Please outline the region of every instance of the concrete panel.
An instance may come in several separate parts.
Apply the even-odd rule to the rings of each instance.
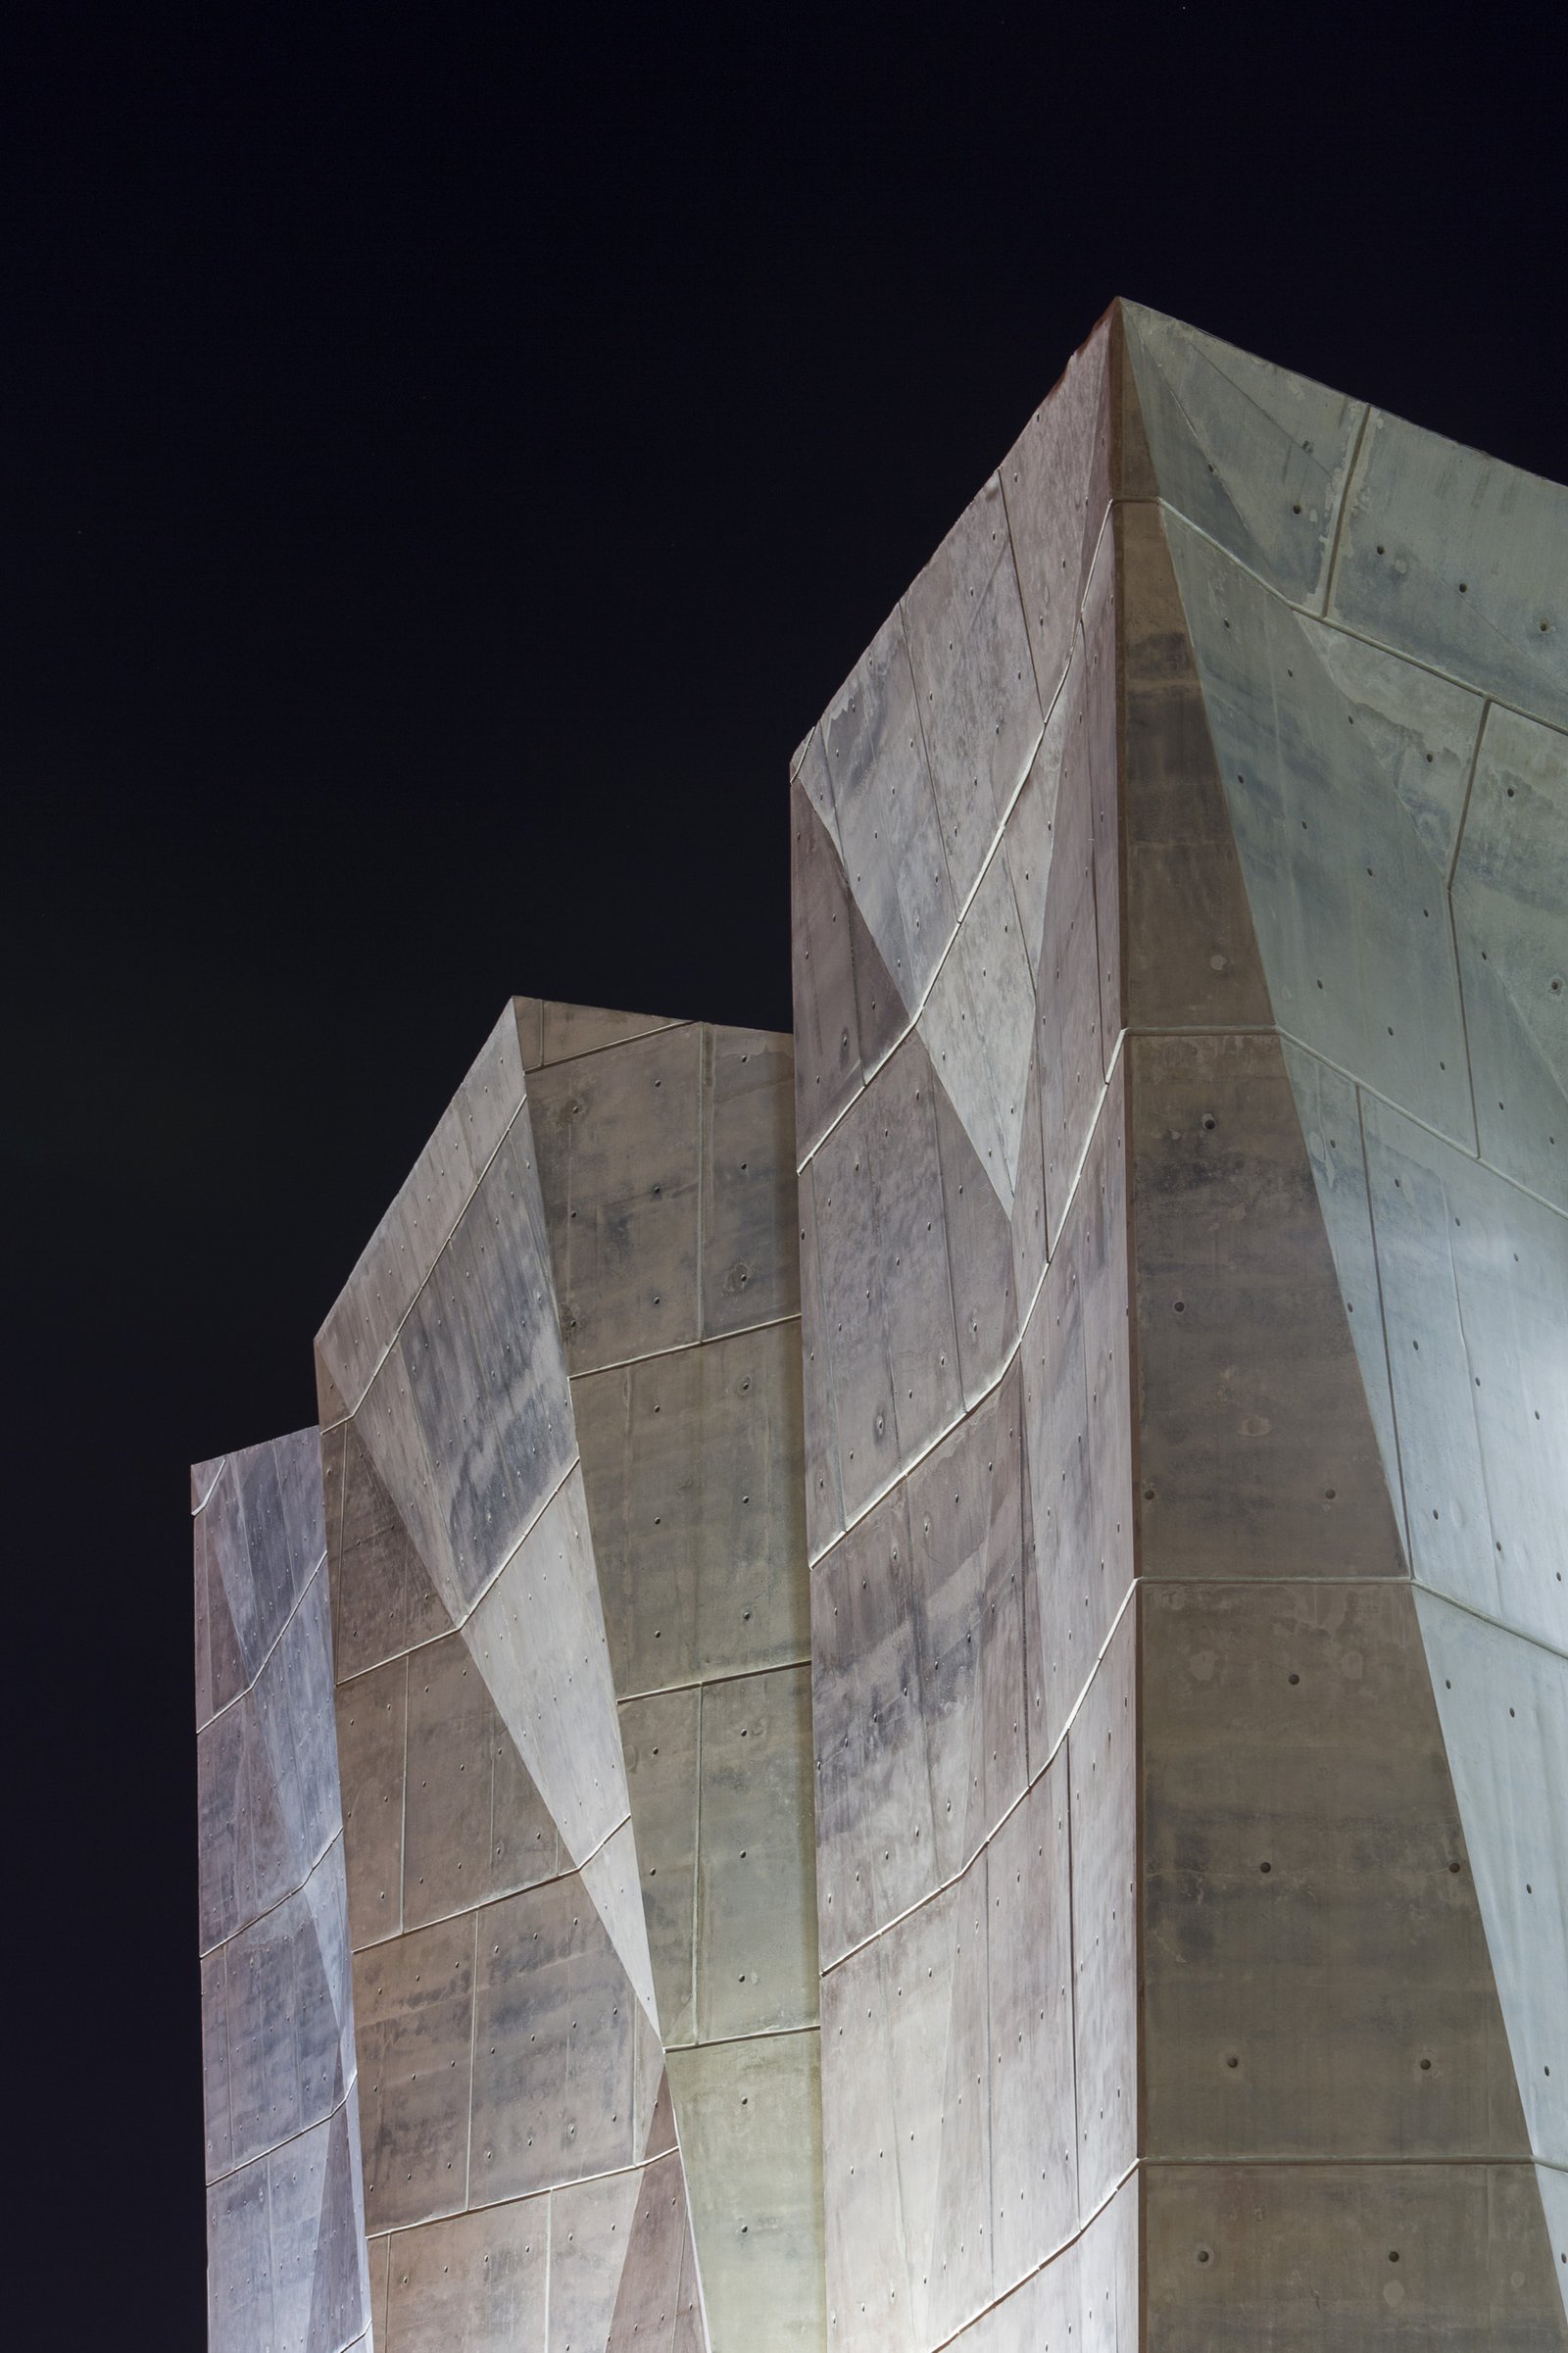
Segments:
[[[621,1701],[619,1719],[659,2017],[665,2048],[696,2039],[696,1880],[699,1788],[698,1738],[699,1691],[692,1688]]]
[[[1032,1055],[1026,1083],[1025,1117],[1020,1152],[1019,1179],[1015,1195],[1010,1229],[1012,1255],[1012,1295],[1015,1317],[1026,1315],[1044,1275],[1048,1246],[1048,1226],[1045,1188],[1045,1154],[1040,1110],[1041,1087],[1038,1055]],[[960,1341],[964,1321],[960,1304]]]
[[[1374,410],[1352,478],[1328,611],[1345,625],[1560,727],[1568,724],[1568,678],[1561,651],[1565,613],[1562,549],[1568,542],[1568,488],[1530,475]]]
[[[808,1154],[863,1083],[856,996],[849,887],[835,847],[800,782],[791,791],[791,883],[793,998],[795,1028],[796,1139],[799,1156]]]
[[[799,1311],[798,1226],[796,1212],[793,1052],[789,1040],[767,1032],[705,1027],[703,1033],[702,1334],[708,1338],[794,1315]]]
[[[1517,2091],[1409,1586],[1348,1584],[1152,1587],[1144,1600],[1145,2051],[1148,2149],[1155,2157],[1510,2157],[1524,2154]]]
[[[956,927],[957,917],[924,746],[901,613],[895,612],[884,625],[821,719],[821,731],[838,821],[843,861],[851,892],[894,985],[908,1006],[921,1002]]]
[[[1087,1437],[1090,1470],[1085,1574],[1087,1645],[1096,1652],[1106,1637],[1133,1578],[1132,1440],[1133,1390],[1129,1260],[1127,1074],[1125,1061],[1119,1061],[1105,1093],[1068,1217],[1079,1290],[1087,1403]]]
[[[1059,793],[1068,711],[1066,698],[1058,693],[1045,719],[1041,738],[1019,792],[1008,814],[1003,837],[1003,853],[1012,885],[1022,940],[1031,974],[1038,974],[1043,947],[1047,894],[1054,852],[1055,812]]]
[[[349,1961],[339,1861],[334,1852],[316,1874],[325,1884],[314,1902],[303,1889],[237,1936],[226,1949],[224,2011],[233,2164],[243,2163],[321,2122],[342,2100],[353,2059],[346,1994]]]
[[[629,1983],[650,2023],[657,2029],[659,2020],[633,1831],[628,1817],[582,1865],[581,1882],[607,1931]]]
[[[644,2347],[668,2349],[668,2353],[706,2353],[707,2335],[701,2305],[697,2264],[679,2157],[672,2156],[645,2171],[612,2325],[611,2345],[641,2353]]]
[[[659,1031],[683,1025],[665,1017],[545,1001],[541,1007],[542,1032],[538,1066],[560,1063]]]
[[[1402,1575],[1398,1536],[1289,1079],[1276,1038],[1245,1036],[1137,1039],[1131,1053],[1143,1562],[1148,1572],[1188,1576]]]
[[[205,2122],[204,2168],[208,2182],[232,2169],[232,2152],[225,1964],[225,1949],[221,1946],[201,1960],[201,2019],[203,2097]]]
[[[989,1851],[988,2010],[992,2052],[990,2128],[995,2285],[999,2294],[1047,2258],[1073,2233],[1078,2216],[1073,2040],[1073,1988],[1066,1760],[1057,1758],[994,1836]]]
[[[817,1174],[809,1164],[801,1171],[798,1183],[802,1290],[801,1354],[802,1358],[806,1525],[808,1559],[816,1559],[845,1528],[836,1381],[832,1377],[828,1326],[822,1289],[815,1201]],[[831,1264],[841,1263],[835,1251]]]
[[[1007,1216],[941,1080],[933,1078],[931,1089],[937,1135],[942,1205],[963,1400],[972,1407],[993,1386],[1017,1336],[1017,1297],[1014,1285],[1012,1232]],[[1035,1182],[1041,1181],[1036,1089],[1029,1087],[1025,1104],[1034,1110]],[[1043,1190],[1037,1193],[1038,1213],[1036,1231],[1044,1250]]]
[[[1106,2196],[1136,2156],[1138,2133],[1138,1763],[1135,1698],[1137,1668],[1137,1601],[1119,1623],[1090,1682],[1068,1734],[1066,1754],[1070,1798],[1071,1894],[1074,1984],[1074,2064],[1077,2097],[1079,2211],[1090,2211]]]
[[[1000,1384],[983,1476],[976,1463],[966,1474],[989,1503],[984,1574],[976,1631],[979,1655],[966,1847],[971,1850],[1003,1818],[1024,1790],[1028,1777],[1027,1686],[1025,1646],[1025,1593],[1033,1572],[1032,1544],[1027,1540],[1023,1466],[1025,1443],[1021,1371],[1015,1359]],[[981,1412],[965,1426],[975,1446],[988,1418]],[[911,1481],[911,1512],[929,1518],[930,1506],[920,1511],[920,1489]],[[927,1492],[948,1467],[933,1456]]]
[[[267,2159],[262,2158],[214,2183],[207,2191],[208,2289],[209,2346],[212,2353],[252,2353],[257,2342],[268,2343],[272,2324],[271,2260]]]
[[[532,1122],[568,1369],[574,1374],[692,1343],[699,1337],[698,1272],[701,1031],[693,1024],[628,1042],[615,1050],[553,1066],[535,1077],[531,1091]]]
[[[611,2353],[613,2319],[644,2179],[642,2171],[629,2171],[552,2192],[548,2353],[581,2353],[582,2347]]]
[[[930,1062],[918,1039],[909,1039],[891,1059],[862,1107],[844,1124],[872,1171],[875,1191],[874,1224],[900,1464],[914,1460],[958,1416],[962,1399]],[[846,1465],[846,1501],[851,1489]]]
[[[812,1737],[810,1671],[804,1665],[710,1685],[703,1691],[701,1715],[701,1843],[698,1861],[698,2033],[704,2042],[816,2024],[817,2016],[817,1944],[811,1770]]]
[[[1075,355],[1004,462],[1001,476],[1042,709],[1048,711],[1068,663],[1081,598],[1112,489],[1111,322],[1103,319]]]
[[[462,2210],[466,2201],[473,2049],[475,1918],[470,1915],[407,1935],[355,1955],[354,1993],[365,2173],[366,2221],[371,2234]]]
[[[1408,2353],[1438,2346],[1464,2353],[1543,2353],[1567,2341],[1536,2185],[1527,2166],[1451,2165],[1364,2166],[1160,2168],[1150,2176],[1146,2192],[1146,2286],[1151,2353],[1215,2353],[1215,2349],[1267,2346],[1270,2353],[1338,2353],[1349,2345]]]
[[[871,1162],[871,1129],[877,1110],[862,1097],[812,1157],[808,1222],[814,1234],[815,1299],[805,1277],[808,1243],[803,1247],[803,1312],[820,1301],[821,1321],[804,1326],[806,1348],[815,1355],[813,1382],[830,1396],[843,1514],[853,1522],[888,1485],[899,1466],[899,1444]],[[819,1509],[830,1501],[819,1470],[814,1485]],[[905,1399],[912,1418],[914,1398]]]
[[[452,1622],[429,1572],[366,1449],[356,1422],[350,1421],[337,1432],[339,1515],[333,1533],[332,1568],[337,1676],[342,1682],[446,1632]]]
[[[1114,532],[1109,520],[1099,541],[1085,594],[1081,624],[1084,670],[1084,749],[1087,761],[1096,914],[1102,1073],[1107,1075],[1126,1015],[1123,942],[1125,907],[1121,766],[1123,695],[1119,608],[1122,600]]]
[[[799,1329],[788,1322],[580,1379],[573,1388],[584,1481],[615,1689],[621,1696],[804,1657],[808,1643]]]
[[[1568,900],[1568,737],[1494,706],[1488,711],[1451,885],[1478,1128],[1483,1158],[1559,1206],[1568,1209],[1568,992],[1562,922]]]
[[[1568,1659],[1417,1589],[1415,1601],[1458,1807],[1533,2153],[1560,2167],[1568,2165],[1568,2011],[1562,1990],[1568,1984]]]
[[[386,2328],[376,2340],[392,2353],[545,2353],[550,2209],[543,2196],[466,2214],[399,2234],[394,2243]]]
[[[1537,2185],[1542,2201],[1549,2249],[1558,2266],[1556,2277],[1568,2317],[1568,2173],[1556,2168],[1537,2167],[1536,2173]]]
[[[806,2032],[670,2053],[669,2072],[680,2127],[712,2353],[799,2353],[828,2341],[824,2309],[822,2138],[818,2036]]]
[[[935,980],[919,1026],[934,1068],[957,1112],[966,1135],[1005,1213],[1010,1214],[1018,1173],[1035,1014],[1033,980],[1005,857],[991,859],[964,913],[956,939]]]
[[[1422,1585],[1562,1647],[1568,1647],[1567,1463],[1559,1438],[1568,1421],[1568,1370],[1560,1339],[1568,1324],[1568,1250],[1562,1219],[1491,1171],[1446,1146],[1386,1105],[1362,1097],[1373,1215],[1415,1577]]]
[[[1084,2353],[1143,2353],[1154,2330],[1145,2332],[1140,2218],[1140,2182],[1136,2177],[1123,2182],[1108,2202],[1089,2223],[1076,2248],[1080,2314],[1080,2341]]]
[[[1469,770],[1481,722],[1481,697],[1291,611],[1178,519],[1167,518],[1167,531],[1276,1019],[1287,1032],[1461,1145],[1474,1142],[1456,962],[1444,904],[1447,868],[1441,829]]]
[[[408,1664],[401,1658],[339,1687],[336,1699],[336,1724],[344,1807],[344,1845],[351,1942],[356,1951],[401,1933]]]
[[[472,2007],[474,2066],[469,2205],[489,2204],[631,2164],[634,2156],[634,2016],[637,1998],[600,1916],[575,1874],[491,1905],[478,1916],[478,1956]]]
[[[1163,502],[1294,603],[1320,611],[1347,474],[1366,412],[1363,405],[1139,305],[1123,302],[1121,309],[1145,435]]]
[[[1091,784],[1087,747],[1087,690],[1081,662],[1070,670],[1063,693],[1063,742],[1037,991],[1040,1011],[1036,1034],[1046,1167],[1045,1185],[1053,1248],[1097,1110],[1103,1070],[1100,1009],[1099,952],[1095,918]]]
[[[1372,1421],[1399,1535],[1408,1542],[1362,1135],[1359,1096],[1353,1081],[1287,1039],[1282,1048]]]
[[[464,1639],[454,1635],[424,1646],[409,1659],[407,1755],[404,1808],[404,1925],[414,1928],[555,1875],[560,1851],[556,1826],[518,1757]]]
[[[1122,790],[1125,812],[1127,1019],[1136,1026],[1267,1026],[1272,1017],[1236,845],[1160,512],[1154,505],[1131,504],[1115,509],[1125,739]]]
[[[903,608],[917,708],[955,897],[960,908],[977,880],[1038,742],[1042,717],[1000,479],[991,477],[906,594]]]
[[[272,2324],[277,2344],[318,2348],[333,2353],[363,2340],[369,2319],[363,2219],[356,2209],[351,2172],[351,2134],[348,2111],[341,2111],[268,2159],[272,2282]]]
[[[484,1676],[511,1740],[559,1829],[566,1854],[576,1861],[594,1852],[629,1812],[603,1613],[580,1471],[573,1470],[479,1605],[466,1630],[467,1647]]]

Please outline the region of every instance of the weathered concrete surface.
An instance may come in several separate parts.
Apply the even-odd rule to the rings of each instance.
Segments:
[[[1563,936],[1568,842],[1560,593],[1568,568],[1565,497],[1134,305],[1115,308],[909,591],[795,762],[797,1100],[830,2329],[864,2346],[1541,2344],[1563,2341],[1562,1993],[1568,1981],[1562,1332],[1568,1326]]]
[[[370,2325],[352,1987],[337,1759],[332,1740],[332,1665],[318,1434],[313,1428],[193,1469],[202,2017],[209,2266],[209,2336],[216,2353],[254,2353],[280,2343],[330,2353],[366,2341]]]

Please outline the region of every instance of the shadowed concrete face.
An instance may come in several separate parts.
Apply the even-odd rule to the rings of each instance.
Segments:
[[[1568,902],[1568,690],[1560,653],[1568,497],[1133,306],[1114,307],[804,744],[793,772],[800,1185],[831,2328],[856,2346],[1135,2345],[1562,2342],[1565,1913],[1564,1356],[1568,1310],[1563,910]]]

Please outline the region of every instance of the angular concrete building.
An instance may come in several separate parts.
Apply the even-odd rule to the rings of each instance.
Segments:
[[[1115,305],[879,633],[792,765],[796,1039],[514,1001],[317,1338],[320,1429],[194,1472],[212,2338],[226,2348],[866,2348],[868,2353],[1199,2353],[1201,2347],[1544,2349],[1568,2333],[1568,495],[1129,305]]]

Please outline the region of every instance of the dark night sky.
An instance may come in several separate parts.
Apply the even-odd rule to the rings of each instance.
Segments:
[[[1566,473],[1560,340],[1562,37],[1554,11],[1499,8],[1362,16],[1242,7],[1004,8],[970,2],[928,32],[918,13],[736,16],[699,35],[663,11],[569,32],[530,12],[210,8],[175,17],[51,7],[2,76],[5,830],[7,1301],[13,1634],[8,2048],[20,2055],[25,2211],[13,2217],[12,2314],[27,2278],[97,2339],[183,2352],[204,2342],[187,1462],[315,1419],[311,1336],[509,992],[788,1025],[786,761],[865,641],[1111,297],[1123,291],[1537,471]]]

